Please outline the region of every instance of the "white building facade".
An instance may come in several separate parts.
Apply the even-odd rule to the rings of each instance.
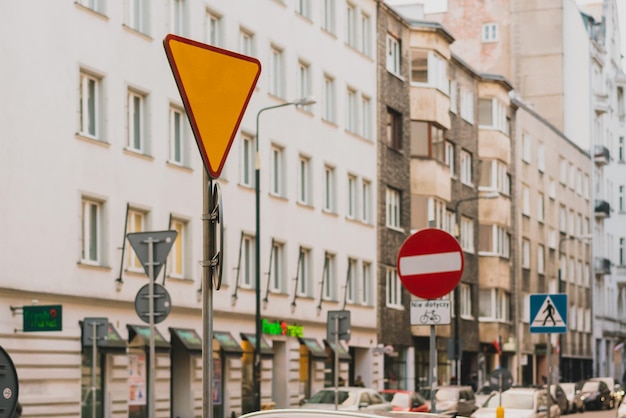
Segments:
[[[258,58],[263,69],[219,179],[223,197],[224,250],[223,285],[213,296],[214,360],[214,417],[224,417],[250,410],[255,324],[255,167],[260,167],[260,252],[263,337],[261,372],[261,402],[264,406],[289,407],[333,381],[336,372],[350,383],[360,374],[367,386],[382,387],[382,359],[377,348],[376,279],[376,5],[374,0],[323,2],[196,0],[125,1],[85,0],[61,4],[41,2],[35,15],[27,3],[0,4],[0,50],[6,63],[1,81],[0,154],[0,228],[4,235],[0,265],[0,344],[14,360],[20,383],[20,401],[29,416],[91,416],[91,342],[83,330],[92,318],[107,318],[109,339],[98,343],[96,398],[97,417],[146,417],[148,380],[154,377],[156,416],[200,416],[202,412],[202,307],[200,294],[203,254],[203,166],[161,42],[169,32]],[[172,299],[171,313],[156,326],[156,369],[147,368],[150,329],[135,313],[135,297],[148,278],[125,238],[127,232],[176,230],[179,234],[157,283],[164,285]],[[23,332],[24,306],[62,306],[61,331]],[[326,341],[327,311],[351,311],[351,340],[343,342],[338,371],[333,362],[333,345]],[[259,110],[310,96],[317,100],[314,105],[267,110],[256,121]],[[258,134],[259,158],[254,158]]]

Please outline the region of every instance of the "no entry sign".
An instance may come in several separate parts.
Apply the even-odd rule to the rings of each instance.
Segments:
[[[411,294],[424,299],[435,299],[447,294],[455,288],[461,279],[464,267],[464,261],[463,252],[457,240],[449,233],[440,229],[428,228],[419,231],[410,236],[402,245],[398,253],[397,266],[398,274],[404,286]]]

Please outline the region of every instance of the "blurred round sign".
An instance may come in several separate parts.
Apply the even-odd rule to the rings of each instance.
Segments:
[[[495,369],[489,376],[489,382],[491,387],[496,389],[500,391],[504,391],[510,389],[513,383],[513,378],[510,372],[506,369]]]
[[[18,401],[19,386],[18,379],[15,367],[8,353],[0,346],[0,370],[4,370],[0,375],[0,416],[10,417],[15,409]],[[1,412],[7,412],[7,415],[2,415]]]
[[[171,299],[169,294],[165,287],[157,283],[153,283],[153,298],[154,302],[153,307],[154,323],[156,324],[162,322],[169,315],[171,308]],[[144,322],[149,323],[150,321],[150,311],[149,307],[150,293],[150,284],[146,284],[138,292],[135,299],[135,310],[138,315]]]

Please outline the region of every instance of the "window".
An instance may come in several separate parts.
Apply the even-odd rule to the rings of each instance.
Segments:
[[[211,12],[207,11],[205,18],[205,42],[208,44],[219,47],[221,43],[221,17]]]
[[[544,144],[540,142],[540,143],[537,144],[537,165],[538,171],[542,173],[545,172],[545,149]]]
[[[352,219],[356,219],[357,203],[357,178],[353,175],[348,175],[347,194],[347,209],[346,213],[348,218]]]
[[[285,188],[285,179],[286,177],[285,172],[284,149],[278,145],[272,144],[271,151],[270,173],[271,189],[271,194],[282,197],[286,197]]]
[[[480,177],[479,190],[496,191],[508,196],[510,193],[510,177],[507,171],[507,165],[497,160],[482,160],[480,166]]]
[[[239,275],[241,287],[248,288],[253,288],[253,284],[255,283],[255,238],[245,234],[242,239],[241,248],[240,268]]]
[[[310,205],[311,203],[310,199],[311,195],[311,169],[310,158],[303,156],[299,156],[299,163],[298,176],[299,180],[298,185],[298,202],[303,204]]]
[[[170,25],[172,33],[179,35],[185,35],[186,30],[185,25],[185,0],[171,0],[170,21]]]
[[[449,93],[450,83],[448,77],[448,65],[446,59],[433,51],[418,49],[411,49],[410,53],[411,59],[411,83],[425,84],[438,89],[445,93]]]
[[[101,116],[100,89],[101,80],[93,75],[82,72],[80,74],[80,104],[79,108],[80,114],[80,120],[79,133],[81,135],[96,139],[100,139],[101,135],[100,122],[102,120]]]
[[[241,140],[240,170],[240,184],[249,187],[255,187],[255,170],[254,162],[256,150],[255,147],[255,141],[252,136],[243,134]]]
[[[102,203],[96,200],[83,198],[82,203],[82,246],[81,263],[100,265],[101,263],[101,227]]]
[[[485,321],[497,321],[499,322],[510,321],[510,294],[501,289],[479,289],[479,312],[480,320]]]
[[[537,258],[537,270],[539,274],[544,274],[545,272],[545,247],[542,245],[538,245]]]
[[[398,150],[402,149],[402,114],[388,107],[387,110],[387,124],[386,135],[387,145],[394,149]]]
[[[461,217],[460,223],[459,240],[460,245],[464,252],[474,253],[474,224],[472,219],[465,217]]]
[[[310,18],[311,11],[310,5],[310,1],[312,0],[296,0],[296,13],[297,13],[306,18]]]
[[[372,44],[371,37],[372,39],[371,32],[371,20],[369,15],[365,13],[361,13],[361,24],[360,28],[361,32],[360,39],[361,37],[360,47],[361,45],[361,52],[368,57],[371,53]]]
[[[460,283],[459,289],[460,297],[459,303],[460,309],[460,316],[464,318],[472,318],[472,308],[471,287],[468,283]]]
[[[386,226],[390,228],[400,228],[400,205],[401,201],[400,196],[400,191],[387,187],[386,194]]]
[[[457,81],[455,80],[450,80],[450,111],[455,114],[457,114],[458,110],[458,103],[457,105],[458,98],[458,94],[457,87],[458,89]]]
[[[522,268],[527,269],[529,269],[531,264],[530,257],[530,241],[526,239],[523,239],[522,242],[521,260],[521,264]]]
[[[347,302],[354,303],[356,300],[356,288],[358,283],[357,280],[357,260],[352,258],[348,258],[348,269],[346,286],[345,291],[346,293],[345,297]]]
[[[460,157],[460,181],[464,184],[468,185],[472,185],[473,178],[472,177],[472,157],[470,153],[464,150],[461,150]]]
[[[530,137],[528,134],[524,133],[522,135],[522,161],[523,161],[527,163],[531,163],[532,160],[531,155],[532,142]]]
[[[347,3],[346,12],[346,43],[353,48],[357,48],[357,14],[356,5],[349,3]]]
[[[395,268],[387,267],[386,270],[386,307],[402,308],[402,284]]]
[[[177,108],[170,107],[170,155],[169,162],[178,165],[184,165],[186,161],[186,147],[185,128],[183,111]]]
[[[327,31],[331,33],[335,33],[335,0],[323,0],[324,4],[323,13],[322,28]]]
[[[146,216],[145,212],[140,211],[132,209],[128,211],[128,217],[127,232],[130,233],[142,232],[145,231],[145,220]],[[139,271],[143,272],[143,266],[131,246],[129,250],[127,261],[127,269],[134,271]]]
[[[588,201],[590,194],[590,179],[588,174],[584,174],[583,179],[583,195]]]
[[[537,204],[537,221],[543,223],[545,218],[545,211],[544,194],[542,193],[538,193]]]
[[[623,238],[619,238],[619,255],[618,253],[619,266],[624,266],[625,262],[626,250],[626,239],[622,237]]]
[[[560,204],[559,211],[559,231],[564,233],[566,232],[567,224],[567,214],[565,206],[561,205]]]
[[[575,175],[575,189],[578,196],[582,195],[582,171],[579,169],[577,169]]]
[[[346,122],[346,126],[348,131],[354,133],[358,133],[358,128],[357,124],[358,116],[357,102],[358,104],[357,92],[349,87],[347,93],[347,106],[346,115],[347,119]]]
[[[298,279],[297,294],[300,296],[309,296],[311,291],[312,291],[311,286],[312,281],[311,276],[311,250],[300,246],[298,265]]]
[[[564,186],[567,182],[567,162],[564,158],[560,158],[559,163],[560,172],[559,181]]]
[[[97,12],[101,14],[105,14],[105,0],[79,0],[78,3],[85,7]]]
[[[249,56],[254,56],[254,45],[253,43],[254,39],[253,34],[246,30],[240,28],[239,37],[239,50],[241,54]]]
[[[272,251],[273,251],[271,261],[270,284],[272,292],[280,293],[285,291],[286,284],[285,275],[285,270],[284,268],[285,262],[284,243],[273,240]]]
[[[400,41],[391,35],[387,33],[386,60],[386,67],[387,71],[399,76],[401,74],[400,61],[401,58]]]
[[[524,184],[522,186],[522,214],[526,216],[530,216],[530,187]]]
[[[503,228],[497,225],[480,225],[479,244],[479,252],[483,255],[492,255],[509,258],[510,254],[510,234]]]
[[[618,162],[624,162],[625,152],[624,154],[625,146],[625,141],[623,136],[620,136],[618,140]]]
[[[269,90],[270,94],[280,98],[284,98],[284,66],[283,51],[275,46],[271,46],[271,53],[269,69],[270,86]]]
[[[362,270],[360,292],[360,303],[367,306],[372,305],[373,298],[372,297],[372,269],[371,264],[366,262],[362,262]]]
[[[462,118],[469,123],[472,124],[474,123],[474,93],[466,89],[461,88],[460,93],[460,105],[461,109],[460,113]]]
[[[323,288],[322,297],[323,300],[336,300],[337,283],[336,278],[336,266],[335,262],[336,258],[335,254],[330,253],[326,251],[325,256],[324,275],[322,284]]]
[[[139,32],[146,34],[148,33],[148,8],[151,3],[147,0],[127,0],[126,15],[126,25],[131,28]]]
[[[454,177],[455,173],[454,160],[454,146],[453,142],[445,141],[444,146],[444,161],[446,165],[449,169],[450,175],[452,177]]]
[[[128,95],[128,147],[129,149],[137,152],[144,153],[146,144],[145,143],[146,138],[145,131],[145,96],[135,91],[129,90]]]
[[[297,93],[297,97],[301,98],[305,98],[311,96],[311,88],[310,65],[306,62],[300,60],[298,63],[298,74]],[[301,108],[308,112],[312,112],[312,105],[306,105]]]
[[[619,212],[623,212],[624,210],[624,185],[619,185],[618,188],[618,210]]]
[[[335,173],[335,168],[330,166],[325,166],[324,173],[325,173],[324,186],[325,184],[324,205],[324,210],[333,213],[336,211],[335,203],[336,199],[335,194],[336,194]]]
[[[427,157],[434,159],[444,164],[446,163],[445,144],[445,130],[437,125],[429,122],[411,121],[411,129],[410,133],[411,145],[410,147],[412,155]]]
[[[365,223],[370,223],[371,219],[371,182],[364,180],[362,182],[362,189],[361,198],[362,202],[361,209],[361,220]]]
[[[495,129],[502,132],[508,136],[509,134],[509,124],[507,118],[506,108],[501,102],[494,98],[481,98],[478,103],[479,107],[479,123],[482,128],[486,128]],[[526,161],[526,155],[523,154],[524,161]]]
[[[371,139],[372,135],[371,128],[371,100],[368,96],[361,95],[361,127],[360,125],[361,131],[361,135],[367,139]]]
[[[453,234],[454,217],[452,212],[446,210],[446,202],[440,199],[430,197],[432,198],[428,198],[427,207],[427,218],[430,226],[444,230]]]
[[[326,74],[324,77],[324,82],[323,119],[329,122],[335,122],[335,88],[334,79]]]
[[[187,238],[186,230],[188,225],[185,221],[178,219],[173,219],[171,222],[170,229],[177,231],[177,236],[175,240],[168,256],[167,269],[168,267],[168,276],[179,278],[184,278],[186,274],[185,264],[187,248],[186,242]]]
[[[482,42],[496,42],[498,39],[498,27],[497,23],[488,23],[482,25]]]

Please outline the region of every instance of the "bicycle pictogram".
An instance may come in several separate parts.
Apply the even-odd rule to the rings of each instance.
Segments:
[[[422,315],[420,317],[420,321],[423,323],[438,323],[441,321],[441,317],[437,314],[435,310],[434,309],[431,311],[427,311]]]

